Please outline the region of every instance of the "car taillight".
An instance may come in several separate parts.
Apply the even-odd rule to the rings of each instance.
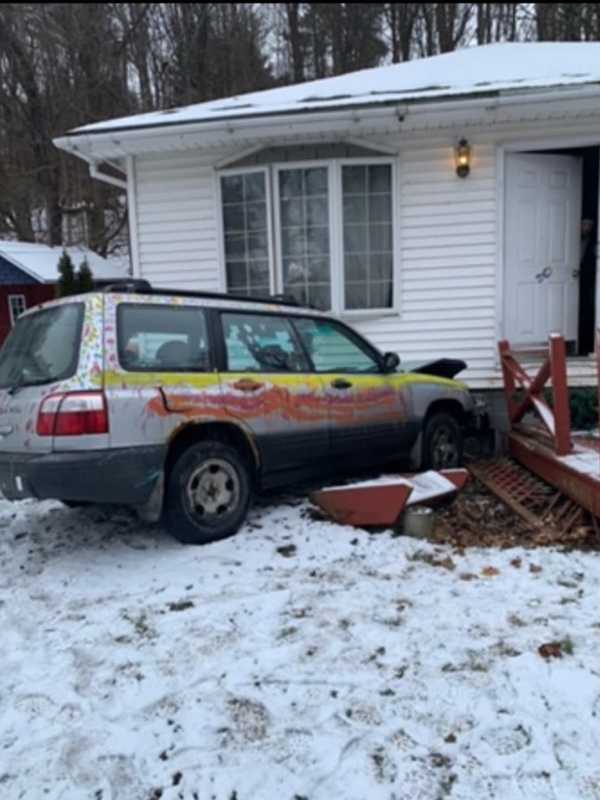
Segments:
[[[73,436],[82,435],[105,434],[109,432],[108,415],[103,392],[75,392],[49,396],[42,402],[38,416],[36,429],[39,436]]]

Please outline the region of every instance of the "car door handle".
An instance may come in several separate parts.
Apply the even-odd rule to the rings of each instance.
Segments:
[[[253,392],[257,391],[265,385],[261,382],[257,382],[251,379],[247,379],[243,378],[233,383],[234,388],[240,391],[247,392]]]
[[[337,389],[346,389],[351,388],[353,384],[351,382],[344,379],[336,379],[331,382],[331,387]]]

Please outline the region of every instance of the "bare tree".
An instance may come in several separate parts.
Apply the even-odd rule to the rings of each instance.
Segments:
[[[384,15],[391,41],[391,54],[393,62],[407,61],[411,58],[414,40],[416,24],[420,11],[420,3],[385,3],[384,8]]]

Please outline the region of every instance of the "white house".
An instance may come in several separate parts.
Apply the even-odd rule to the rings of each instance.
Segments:
[[[333,310],[384,349],[397,351],[404,361],[447,355],[468,361],[467,380],[476,388],[500,386],[496,341],[504,336],[536,359],[550,331],[561,331],[569,341],[571,385],[595,384],[596,368],[590,353],[600,293],[594,295],[593,234],[583,278],[580,273],[582,217],[598,221],[598,155],[600,144],[600,43],[537,43],[490,45],[293,86],[85,126],[56,141],[58,146],[88,160],[94,175],[125,187],[129,197],[133,272],[159,286],[267,294],[285,292]],[[457,175],[457,145],[464,138],[468,176]],[[123,171],[123,181],[105,173],[104,161]]]

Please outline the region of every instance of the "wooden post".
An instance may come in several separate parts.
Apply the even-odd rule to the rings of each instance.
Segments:
[[[515,403],[514,396],[516,389],[513,373],[507,368],[506,359],[510,352],[510,345],[508,341],[504,339],[498,343],[498,347],[503,378],[504,391],[510,428],[512,428],[515,410]]]
[[[557,455],[561,456],[566,455],[572,450],[571,439],[571,426],[566,364],[566,348],[564,338],[556,334],[551,334],[549,341],[550,361],[552,385],[555,432],[555,447]]]

